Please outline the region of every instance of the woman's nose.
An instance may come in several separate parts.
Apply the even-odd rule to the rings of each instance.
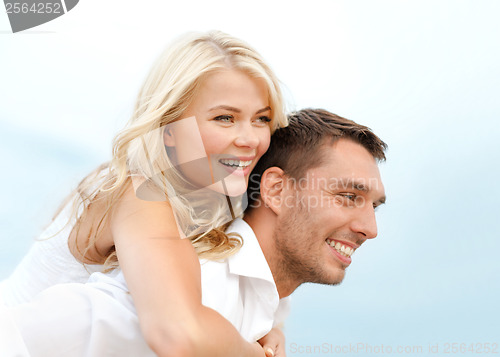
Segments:
[[[257,130],[250,125],[242,125],[237,129],[236,136],[234,142],[235,146],[243,147],[254,148],[258,146],[259,142],[259,137],[255,131]]]

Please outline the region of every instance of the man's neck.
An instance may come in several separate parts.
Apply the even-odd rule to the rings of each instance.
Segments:
[[[243,219],[247,222],[252,229],[259,243],[272,274],[279,294],[279,298],[283,298],[288,296],[301,284],[297,284],[283,269],[283,265],[279,257],[278,251],[279,247],[277,247],[274,240],[274,235],[276,222],[275,215],[265,212],[266,208],[252,209],[249,213],[246,213]]]

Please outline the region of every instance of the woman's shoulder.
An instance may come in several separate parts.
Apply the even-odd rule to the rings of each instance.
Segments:
[[[138,197],[136,188],[131,183],[123,193],[114,206],[111,213],[110,226],[115,240],[120,235],[128,235],[132,232],[136,232],[140,235],[157,236],[179,236],[179,232],[177,222],[172,208],[167,200],[149,200],[142,197]]]

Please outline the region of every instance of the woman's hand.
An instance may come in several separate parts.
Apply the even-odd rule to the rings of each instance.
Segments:
[[[283,333],[280,328],[273,328],[270,332],[259,340],[258,341],[263,348],[266,354],[266,357],[286,357],[285,344],[285,337]]]

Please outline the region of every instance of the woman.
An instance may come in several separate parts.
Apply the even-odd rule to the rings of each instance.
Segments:
[[[244,205],[238,196],[245,192],[249,173],[268,146],[271,132],[286,123],[278,81],[270,69],[253,49],[241,41],[220,32],[190,34],[183,37],[166,50],[153,67],[139,94],[133,115],[127,126],[115,137],[112,162],[102,166],[82,181],[70,201],[59,213],[10,278],[0,285],[0,298],[8,305],[28,301],[41,290],[58,283],[87,281],[89,272],[113,268],[119,264],[123,271],[137,310],[142,331],[149,345],[159,356],[182,355],[233,355],[236,350],[242,356],[264,356],[263,348],[255,344],[246,343],[226,320],[201,305],[201,289],[198,257],[218,259],[235,252],[242,243],[238,237],[228,237],[224,232],[231,218],[241,213]],[[266,338],[272,344],[282,336],[279,331],[272,331]],[[215,345],[216,333],[225,339],[225,345]],[[211,327],[209,336],[202,332],[207,326]]]

